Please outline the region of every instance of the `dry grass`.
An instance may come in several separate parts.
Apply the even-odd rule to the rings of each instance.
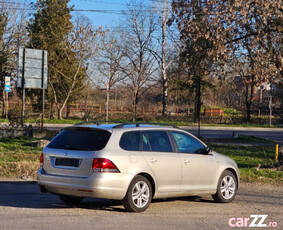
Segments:
[[[14,177],[24,179],[36,179],[36,173],[39,168],[40,165],[39,162],[26,161],[22,160],[24,161],[16,162],[12,162],[2,163],[0,166],[0,177]]]
[[[33,142],[37,140],[25,137],[21,137],[19,138],[4,138],[0,139],[0,177],[10,177],[26,179],[36,179],[36,173],[40,166],[39,159],[42,149],[42,147],[32,147]]]

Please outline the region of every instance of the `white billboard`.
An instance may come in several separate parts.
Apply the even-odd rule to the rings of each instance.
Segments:
[[[47,82],[48,68],[47,55],[47,51],[20,47],[19,49],[18,68],[18,73],[17,86],[18,88],[22,88],[22,81],[23,77],[25,79],[24,83],[24,88],[36,88],[47,89]]]

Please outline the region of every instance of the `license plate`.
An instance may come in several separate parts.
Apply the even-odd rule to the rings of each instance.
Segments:
[[[63,158],[56,158],[55,163],[56,166],[63,166],[78,167],[79,165],[79,159]]]

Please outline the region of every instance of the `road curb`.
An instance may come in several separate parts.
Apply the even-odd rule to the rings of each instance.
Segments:
[[[235,131],[266,131],[275,132],[273,131],[283,132],[283,128],[258,128],[240,127],[217,127],[205,126],[201,126],[200,130],[218,130]],[[196,126],[178,126],[183,129],[187,129],[198,130],[198,127]]]

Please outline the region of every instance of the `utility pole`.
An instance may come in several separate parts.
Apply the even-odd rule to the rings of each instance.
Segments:
[[[106,121],[110,120],[109,119],[109,95],[110,87],[109,83],[110,85],[109,81],[106,85]]]
[[[271,127],[272,123],[272,95],[270,95],[269,98],[269,108],[270,112],[269,119],[269,127]]]
[[[24,124],[24,120],[25,112],[24,113],[25,107],[25,60],[26,50],[24,47],[23,52],[23,61],[22,76],[22,83],[21,81],[22,89],[22,106],[21,121],[21,125],[23,128]]]
[[[6,119],[8,119],[9,107],[9,97],[8,99],[9,95],[7,90],[6,92]]]
[[[259,117],[261,117],[262,101],[263,93],[263,89],[261,85],[260,90],[260,99],[259,112]]]
[[[45,57],[44,52],[45,52],[47,51],[42,51],[42,72],[41,70],[42,77],[41,75],[42,79],[42,86],[41,84],[42,88],[42,107],[41,122],[41,129],[43,129],[44,125],[44,121],[45,105],[45,95],[44,80],[44,69],[45,59],[44,61]]]

